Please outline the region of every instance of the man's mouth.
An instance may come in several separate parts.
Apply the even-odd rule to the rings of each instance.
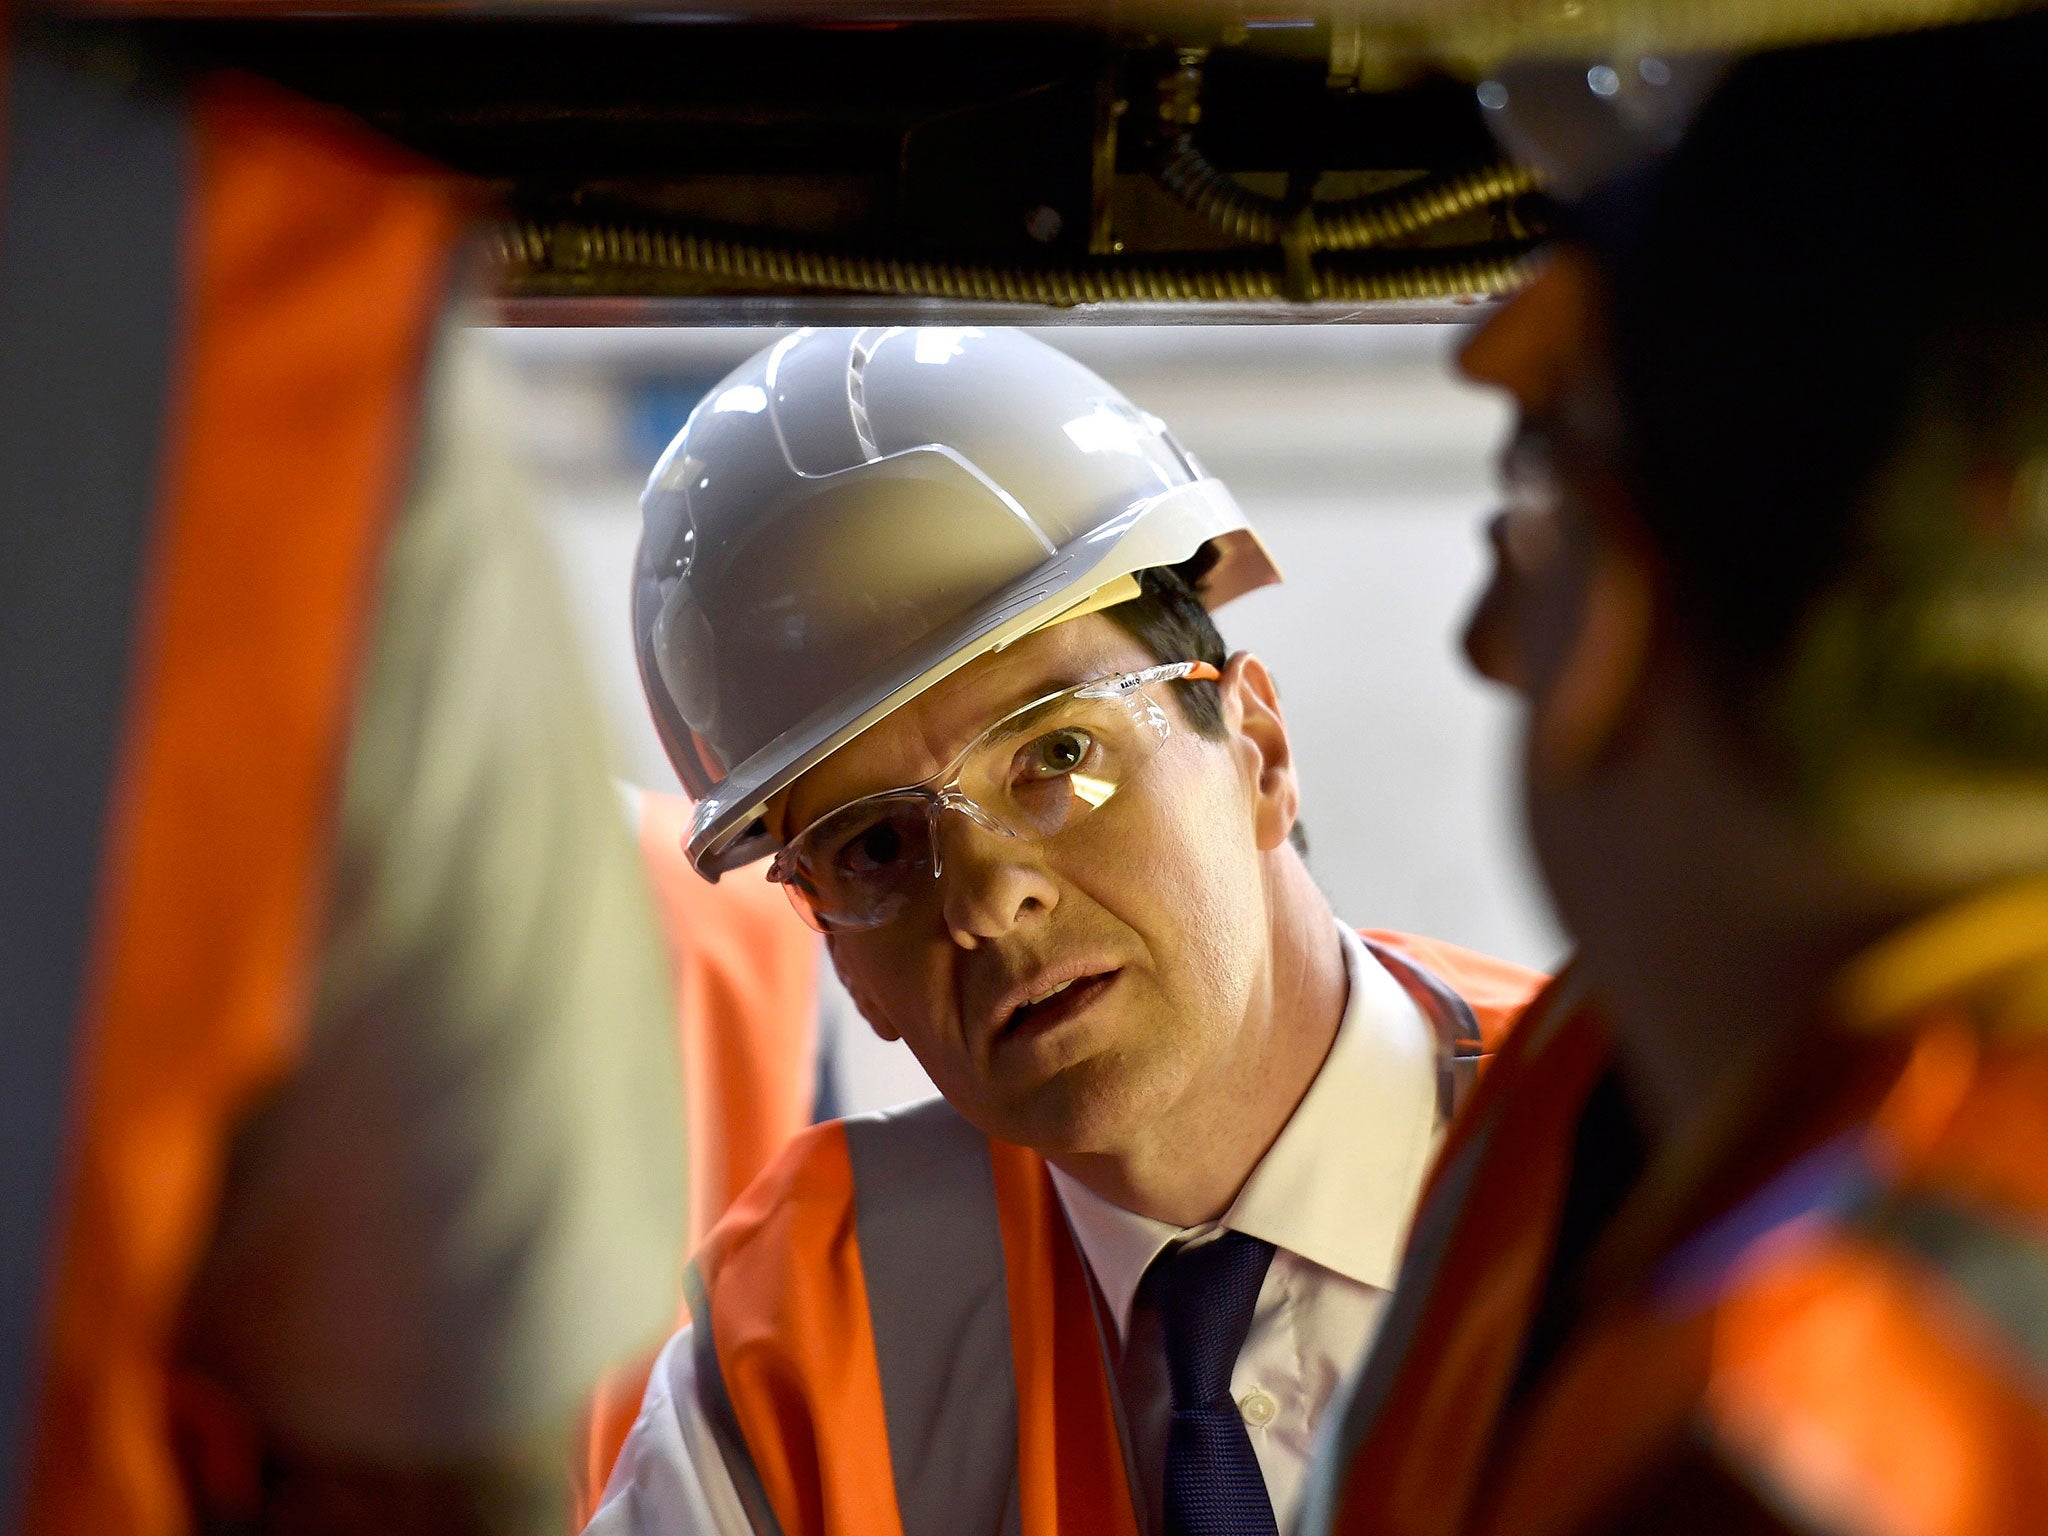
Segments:
[[[998,1027],[995,1040],[1000,1043],[1028,1035],[1041,1034],[1079,1015],[1101,998],[1116,981],[1121,972],[1114,969],[1062,981],[1027,998],[1011,1010]]]

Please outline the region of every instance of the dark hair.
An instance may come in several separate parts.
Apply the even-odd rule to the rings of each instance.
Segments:
[[[1105,610],[1105,615],[1140,643],[1160,662],[1190,660],[1207,662],[1220,669],[1229,657],[1225,643],[1199,593],[1199,583],[1218,558],[1214,548],[1206,545],[1196,556],[1176,566],[1151,568],[1137,573],[1140,595]],[[1220,741],[1224,734],[1219,691],[1214,683],[1202,681],[1176,685],[1174,689],[1190,727],[1199,735]],[[1306,858],[1308,846],[1304,825],[1298,816],[1288,836],[1295,849]]]
[[[1228,657],[1224,641],[1199,594],[1198,581],[1214,558],[1207,546],[1195,559],[1177,566],[1153,568],[1136,573],[1141,595],[1105,610],[1105,615],[1144,646],[1158,661],[1203,661],[1220,669]],[[1212,740],[1224,735],[1219,693],[1213,682],[1190,682],[1175,688],[1191,728]]]

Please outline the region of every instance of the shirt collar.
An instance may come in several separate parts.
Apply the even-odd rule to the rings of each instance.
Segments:
[[[1122,1340],[1143,1274],[1169,1244],[1226,1229],[1246,1233],[1363,1285],[1390,1289],[1436,1138],[1436,1046],[1433,1032],[1414,1001],[1350,928],[1340,928],[1348,982],[1347,1002],[1330,1053],[1294,1113],[1220,1222],[1186,1230],[1115,1206],[1055,1167],[1051,1175],[1074,1232]]]

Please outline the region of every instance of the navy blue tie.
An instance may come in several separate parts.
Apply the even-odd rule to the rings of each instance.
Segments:
[[[1230,1389],[1233,1367],[1248,1334],[1263,1280],[1275,1251],[1272,1243],[1229,1231],[1213,1241],[1179,1249],[1157,1259],[1145,1279],[1161,1322],[1171,1394],[1171,1414],[1164,1473],[1165,1530],[1172,1536],[1278,1536],[1270,1499],[1247,1431]]]

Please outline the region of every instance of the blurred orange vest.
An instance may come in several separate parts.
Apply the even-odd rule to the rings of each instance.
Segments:
[[[962,1530],[1010,1530],[1023,1536],[1136,1535],[1137,1525],[1093,1290],[1044,1162],[1035,1152],[987,1139],[937,1099],[905,1110],[816,1127],[796,1140],[712,1232],[690,1273],[691,1338],[700,1403],[753,1528],[789,1536],[947,1536]],[[1441,1079],[1447,1099],[1477,1071],[1541,979],[1528,971],[1432,940],[1368,933],[1382,961],[1418,1002],[1438,1033]]]
[[[740,870],[712,884],[694,872],[683,850],[691,803],[678,796],[642,792],[639,798],[639,842],[669,952],[685,1091],[684,1138],[690,1189],[688,1248],[693,1252],[747,1186],[813,1117],[817,1074],[818,973],[823,946],[761,870]],[[588,1523],[636,1417],[654,1360],[652,1353],[608,1371],[598,1384],[579,1424],[573,1468],[575,1526]]]
[[[789,1139],[811,1122],[816,1092],[820,940],[795,914],[784,892],[756,868],[732,873],[713,885],[695,872],[683,851],[691,803],[677,796],[642,794],[639,840],[670,958],[686,1097],[690,1252]]]
[[[1600,1020],[1563,985],[1518,1030],[1447,1146],[1410,1247],[1411,1316],[1390,1320],[1342,1429],[1309,1536],[1567,1536],[1665,1528],[1682,1519],[1867,1536],[2014,1536],[2042,1529],[2048,1491],[2048,884],[1965,903],[1878,947],[1843,983],[1850,1022],[1788,1120],[1808,1129],[1773,1155],[1766,1123],[1749,1144],[1764,1166],[1631,1268],[1638,1278],[1593,1301],[1551,1366],[1514,1399],[1513,1382],[1549,1274],[1581,1111],[1611,1057]]]
[[[45,1536],[171,1536],[191,1523],[171,1440],[169,1352],[176,1319],[212,1218],[229,1138],[247,1106],[292,1066],[307,1023],[339,773],[385,531],[406,486],[424,365],[465,215],[449,184],[335,116],[230,78],[135,89],[133,70],[0,43],[0,399],[0,484],[10,552],[0,591],[11,747],[0,747],[0,858],[8,915],[8,1063],[0,1103],[8,1149],[0,1301],[0,1518]]]

